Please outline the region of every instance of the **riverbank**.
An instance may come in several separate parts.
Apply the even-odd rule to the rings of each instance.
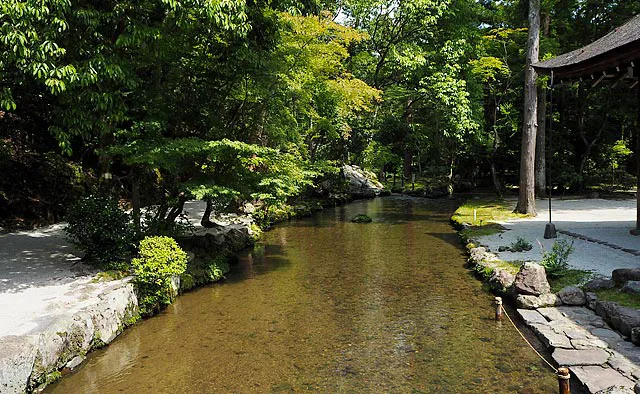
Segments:
[[[509,393],[549,394],[557,385],[557,380],[527,347],[523,347],[519,335],[509,327],[498,327],[486,314],[491,312],[492,299],[479,282],[467,275],[457,237],[448,222],[456,201],[394,196],[360,201],[316,213],[312,217],[279,224],[263,235],[256,247],[239,254],[239,260],[222,285],[205,287],[179,297],[165,312],[127,331],[105,350],[93,353],[82,367],[45,390],[51,394],[81,392],[108,394],[131,391],[164,392],[168,387],[183,392],[250,393],[254,392],[383,393],[495,392],[496,386]],[[372,218],[372,223],[352,223],[352,218],[363,213]]]
[[[64,373],[80,365],[88,353],[109,344],[128,327],[139,319],[138,298],[131,276],[115,280],[109,273],[103,273],[83,264],[79,255],[67,241],[64,234],[64,223],[30,232],[12,233],[0,236],[0,306],[0,367],[0,393],[21,393],[41,390]],[[238,252],[253,243],[253,219],[229,215],[219,218],[215,229],[206,229],[199,226],[185,239],[204,248],[212,248],[229,253]],[[189,268],[189,280],[176,281],[177,291],[181,292],[214,281],[204,269],[198,270],[199,260],[190,259]],[[194,214],[204,209],[204,203],[188,202],[186,212]],[[221,279],[227,271],[222,271],[217,279]]]
[[[109,344],[128,327],[139,319],[138,296],[131,277],[124,277],[118,272],[101,272],[83,263],[79,252],[68,243],[64,231],[65,223],[61,223],[41,229],[0,235],[0,344],[0,393],[18,393],[38,391],[82,363],[89,352]],[[177,294],[223,279],[229,268],[226,259],[253,244],[260,233],[252,215],[219,214],[212,218],[215,226],[206,228],[199,224],[206,207],[203,201],[188,201],[183,208],[191,228],[189,232],[178,238],[178,243],[190,253],[187,272],[172,282]],[[373,183],[369,174],[354,166],[345,166],[343,172],[347,187],[340,193],[328,193],[310,203],[306,202],[275,213],[268,221],[274,223],[309,215],[325,206],[341,205],[354,199],[374,197],[381,192],[381,185]]]
[[[631,218],[635,217],[635,205],[632,201],[595,199],[554,201],[554,221],[562,239],[575,248],[568,261],[572,273],[580,273],[569,279],[578,282],[550,293],[548,283],[545,290],[534,291],[525,296],[522,291],[524,282],[523,261],[541,261],[544,250],[551,250],[555,240],[543,240],[545,217],[526,218],[510,215],[509,201],[499,208],[493,204],[471,203],[474,214],[481,210],[497,211],[502,210],[503,214],[495,214],[496,220],[484,212],[473,220],[463,223],[460,212],[452,218],[469,253],[469,266],[491,285],[493,290],[513,299],[524,322],[548,347],[557,366],[567,366],[588,392],[595,393],[613,386],[621,387],[619,393],[632,393],[640,376],[640,348],[629,341],[631,328],[637,324],[640,311],[597,299],[593,286],[598,280],[588,283],[586,292],[577,287],[593,277],[609,277],[616,268],[638,268],[640,263],[637,256],[638,240],[627,233],[632,226]],[[542,288],[546,278],[537,278],[526,283]],[[539,201],[538,212],[544,212],[546,202]],[[533,246],[520,251],[516,244]],[[622,332],[618,333],[612,327]]]

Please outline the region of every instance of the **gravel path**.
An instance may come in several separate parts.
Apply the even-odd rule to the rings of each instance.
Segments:
[[[552,200],[552,219],[559,233],[558,238],[573,242],[575,250],[569,258],[570,265],[576,268],[591,270],[604,276],[610,276],[612,271],[617,268],[640,268],[640,238],[629,233],[630,229],[635,228],[636,208],[636,200],[575,199],[577,200]],[[548,221],[548,201],[539,199],[537,203],[538,216],[534,218],[512,220],[501,223],[507,230],[503,233],[480,237],[479,241],[502,260],[509,261],[519,260],[530,261],[539,261],[542,257],[542,246],[546,250],[551,250],[554,240],[547,240],[543,238],[545,226]],[[499,246],[508,246],[519,238],[523,238],[533,244],[533,249],[528,252],[498,252]]]

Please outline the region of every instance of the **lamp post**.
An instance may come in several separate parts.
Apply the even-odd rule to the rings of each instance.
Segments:
[[[547,134],[549,143],[547,145],[547,153],[549,158],[548,161],[546,171],[548,191],[548,205],[549,221],[546,225],[544,235],[544,239],[552,239],[557,238],[557,232],[555,226],[552,222],[552,189],[550,171],[552,160],[551,139],[553,128],[553,102],[554,80],[554,73],[551,69],[550,104],[550,110],[549,130]]]

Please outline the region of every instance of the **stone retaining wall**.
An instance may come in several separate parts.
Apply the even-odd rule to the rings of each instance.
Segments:
[[[467,246],[469,267],[480,274],[491,286],[494,291],[513,298],[519,308],[518,313],[525,323],[547,347],[557,365],[568,367],[589,393],[640,393],[640,385],[636,386],[640,376],[640,348],[624,338],[631,334],[631,329],[640,323],[640,313],[634,309],[620,306],[614,303],[596,300],[594,293],[588,293],[584,300],[587,307],[577,306],[560,306],[562,295],[548,294],[536,296],[519,294],[512,289],[516,277],[510,269],[504,268],[501,261],[483,247],[476,246],[473,240],[463,239]],[[619,330],[622,335],[610,328],[608,324]]]
[[[109,286],[95,290],[95,286],[88,285],[84,290],[88,292],[80,308],[73,308],[67,313],[58,314],[48,322],[44,322],[36,331],[22,336],[8,336],[0,338],[0,347],[3,351],[0,355],[0,392],[9,394],[35,391],[42,388],[59,376],[60,370],[73,368],[82,362],[89,351],[105,346],[115,339],[126,327],[134,322],[138,314],[138,301],[130,277],[122,280],[113,281]]]

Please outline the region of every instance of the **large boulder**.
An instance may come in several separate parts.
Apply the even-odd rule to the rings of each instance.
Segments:
[[[547,293],[539,296],[527,295],[520,294],[516,298],[516,306],[520,309],[535,309],[548,307],[561,305],[562,303],[560,299],[554,294],[550,293]]]
[[[586,301],[585,293],[579,288],[574,286],[569,286],[562,289],[557,295],[561,300],[563,304],[568,305],[579,305],[577,306],[585,305]]]
[[[621,290],[623,292],[636,295],[640,294],[640,281],[629,281],[624,284],[624,285]]]
[[[588,292],[592,292],[600,290],[606,290],[614,288],[615,284],[613,280],[609,279],[599,278],[595,278],[588,282],[583,286],[584,290]]]
[[[616,287],[620,287],[624,285],[627,281],[640,281],[640,269],[636,268],[622,268],[613,270],[612,275],[612,279],[614,282]]]
[[[490,284],[492,288],[500,292],[505,292],[512,286],[515,279],[514,275],[504,270],[496,269],[491,276],[489,280],[489,284]]]
[[[362,169],[360,167],[353,165],[344,165],[342,168],[343,175],[349,186],[348,193],[352,195],[355,198],[373,198],[380,194],[383,188],[383,185],[377,181],[375,174]]]
[[[614,328],[627,337],[631,335],[631,332],[634,327],[640,327],[640,310],[633,308],[622,306],[610,301],[596,301],[596,313],[606,321]]]
[[[513,284],[513,288],[516,294],[538,296],[550,293],[550,286],[547,280],[545,268],[536,263],[528,262],[523,264],[516,276]]]
[[[617,314],[614,314],[611,318],[611,325],[615,328],[619,330],[622,334],[628,337],[631,336],[631,332],[632,328],[636,327],[640,327],[640,311],[634,308],[622,306],[617,306],[616,310]]]

